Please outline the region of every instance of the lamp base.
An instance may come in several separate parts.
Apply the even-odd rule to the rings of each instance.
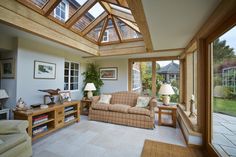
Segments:
[[[87,97],[88,99],[92,99],[93,98],[93,94],[92,91],[88,91],[87,93]]]
[[[162,97],[163,105],[168,106],[169,106],[170,101],[170,97],[167,95],[163,96]]]

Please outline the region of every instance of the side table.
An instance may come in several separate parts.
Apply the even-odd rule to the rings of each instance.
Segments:
[[[81,99],[80,110],[80,114],[83,115],[88,115],[89,113],[89,109],[92,103],[92,100],[86,99],[82,100]]]
[[[158,121],[158,125],[162,125],[176,127],[176,112],[177,108],[176,105],[172,106],[167,106],[161,105],[163,106],[158,106],[159,111],[158,114],[159,116]],[[167,114],[171,116],[172,118],[172,123],[166,123],[162,121],[162,114]]]

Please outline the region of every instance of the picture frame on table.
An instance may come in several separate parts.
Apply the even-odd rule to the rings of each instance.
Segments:
[[[0,61],[1,65],[1,78],[4,79],[14,79],[15,75],[15,71],[14,58],[9,58],[5,59],[1,59]]]
[[[118,68],[116,67],[104,67],[99,69],[100,73],[100,79],[105,80],[118,80]]]
[[[56,79],[56,64],[54,63],[45,62],[41,61],[34,61],[34,79]]]
[[[69,91],[60,91],[59,94],[59,101],[62,103],[71,101],[71,92]]]

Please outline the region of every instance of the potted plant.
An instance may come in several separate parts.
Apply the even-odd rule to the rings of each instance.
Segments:
[[[84,77],[84,85],[83,89],[84,89],[87,83],[94,83],[95,87],[96,87],[96,91],[93,92],[94,97],[95,96],[100,94],[100,89],[103,84],[104,84],[102,80],[100,79],[100,75],[99,71],[97,67],[98,67],[97,65],[93,63],[89,63],[86,71],[83,73],[82,74]],[[87,91],[86,93],[84,90],[84,96],[86,96]]]

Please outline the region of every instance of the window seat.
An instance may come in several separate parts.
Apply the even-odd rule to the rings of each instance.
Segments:
[[[183,105],[179,104],[177,106],[177,119],[179,123],[187,144],[191,146],[192,145],[197,146],[201,146],[202,144],[202,135],[197,124],[197,118],[188,118],[189,112],[185,111],[185,107]]]

